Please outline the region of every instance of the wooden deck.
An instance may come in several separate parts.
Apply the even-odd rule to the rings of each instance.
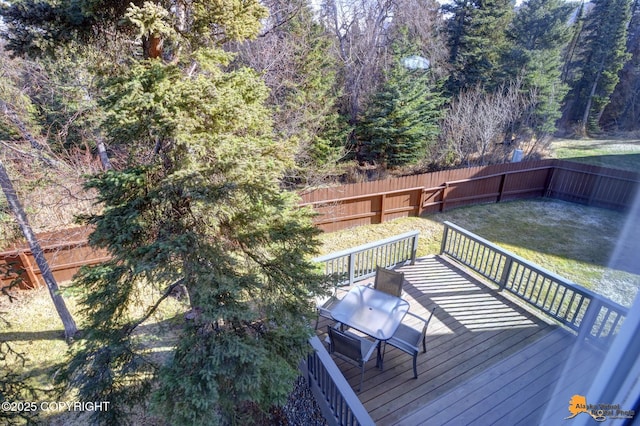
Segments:
[[[585,343],[578,346],[574,335],[549,321],[539,317],[531,310],[476,279],[445,258],[436,256],[419,259],[414,265],[402,267],[406,280],[404,298],[411,303],[410,311],[426,317],[430,308],[437,307],[427,333],[427,353],[418,355],[418,379],[413,378],[412,357],[391,347],[387,347],[383,372],[376,368],[374,360],[368,363],[362,390],[357,394],[377,425],[445,425],[488,424],[509,425],[559,424],[570,414],[567,408],[572,394],[585,394],[603,355]],[[359,381],[359,369],[343,361],[335,360],[345,376],[354,387]],[[323,336],[329,321],[321,321],[319,331]]]

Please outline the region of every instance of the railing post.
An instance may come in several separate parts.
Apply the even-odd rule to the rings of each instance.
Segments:
[[[349,253],[349,265],[348,269],[349,279],[349,286],[353,285],[355,278],[355,253],[351,253],[350,255]]]
[[[449,229],[450,229],[447,223],[445,222],[444,224],[443,235],[441,243],[441,247],[440,252],[441,255],[445,253],[445,251],[449,234]]]
[[[506,259],[503,271],[500,279],[499,286],[499,291],[504,290],[508,282],[512,267],[513,263],[513,259],[510,257],[506,257]]]
[[[417,255],[418,243],[419,234],[414,236],[413,237],[413,244],[411,256],[411,260],[410,264],[413,265],[415,264],[415,260]]]
[[[592,330],[599,313],[602,305],[597,298],[591,298],[585,314],[580,323],[578,331],[578,337],[579,341],[590,338],[591,336],[591,330]]]

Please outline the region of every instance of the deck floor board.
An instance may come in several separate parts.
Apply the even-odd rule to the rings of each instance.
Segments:
[[[567,407],[571,396],[585,391],[590,379],[588,374],[561,375],[573,371],[570,366],[591,367],[600,362],[601,352],[586,347],[574,352],[575,336],[552,322],[536,315],[535,311],[479,280],[449,260],[436,256],[418,259],[415,264],[402,267],[406,280],[403,297],[411,303],[410,311],[425,318],[435,306],[436,310],[427,332],[427,353],[418,355],[418,379],[413,379],[412,356],[391,347],[386,347],[383,371],[376,368],[374,360],[367,364],[362,391],[357,394],[377,425],[460,424],[534,424],[541,421],[549,404],[553,406],[546,414],[547,418],[560,422],[568,414]],[[354,388],[359,382],[361,369],[338,359],[337,365]],[[317,332],[324,338],[329,321],[323,319]],[[556,388],[560,376],[562,384]]]

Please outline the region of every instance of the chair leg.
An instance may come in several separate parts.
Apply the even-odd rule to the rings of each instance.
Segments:
[[[361,368],[362,372],[361,373],[361,379],[360,384],[358,390],[359,393],[361,391],[362,383],[363,385],[364,373],[365,367],[364,362]]]
[[[413,364],[414,378],[416,379],[418,378],[417,369],[417,354],[414,354],[413,359]]]

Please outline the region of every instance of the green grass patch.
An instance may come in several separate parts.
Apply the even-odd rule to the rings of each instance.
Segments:
[[[632,171],[636,172],[640,170],[640,140],[636,139],[557,139],[552,142],[551,148],[553,157],[598,166]]]
[[[9,357],[0,367],[7,367],[13,372],[19,374],[27,385],[41,390],[36,397],[35,402],[52,401],[73,401],[74,398],[68,396],[62,399],[54,393],[48,394],[54,390],[53,381],[66,361],[69,347],[64,340],[63,328],[46,287],[33,290],[16,292],[14,301],[10,302],[4,295],[0,295],[0,340],[8,343],[12,350],[21,354],[26,362],[23,364],[20,359]],[[175,323],[182,320],[186,305],[172,298],[168,298],[161,305],[159,311],[141,325],[135,335],[136,340],[145,348],[148,356],[156,362],[161,363],[170,355],[176,342]],[[78,412],[46,413],[42,412],[38,420],[44,424],[72,426],[88,424],[88,412]],[[83,322],[76,299],[72,296],[66,294],[65,301],[81,331]],[[145,413],[141,413],[135,417],[143,424],[159,424],[158,420]],[[131,315],[137,318],[143,315],[145,309],[141,304]],[[151,300],[141,300],[142,304]],[[35,400],[32,396],[26,400]]]
[[[444,221],[452,222],[554,273],[624,304],[631,304],[638,285],[639,277],[626,271],[616,271],[608,268],[608,264],[627,216],[619,212],[548,199],[537,199],[470,206],[419,218],[405,218],[378,225],[371,225],[322,235],[323,244],[323,254],[370,242],[413,230],[421,230],[418,255],[439,254]]]

